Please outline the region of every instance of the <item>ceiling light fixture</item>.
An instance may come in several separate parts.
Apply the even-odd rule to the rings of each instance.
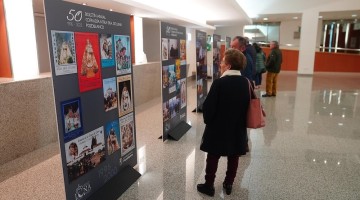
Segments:
[[[82,5],[86,6],[88,4],[86,3],[82,3]]]
[[[293,17],[293,19],[298,19],[298,17]]]
[[[263,18],[263,20],[267,21],[269,19],[267,18]]]
[[[113,9],[108,10],[111,11],[113,11]]]
[[[323,17],[324,16],[319,16],[319,19],[322,19]]]

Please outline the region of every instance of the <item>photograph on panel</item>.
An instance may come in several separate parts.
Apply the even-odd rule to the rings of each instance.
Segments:
[[[120,124],[121,144],[121,155],[123,156],[135,148],[135,138],[134,134],[135,130],[134,123],[134,119],[133,113],[131,113],[127,115],[120,118],[119,120]]]
[[[65,143],[65,147],[67,167],[69,182],[71,182],[87,173],[92,169],[98,166],[101,162],[105,161],[105,152],[104,131],[104,127],[100,127],[86,134],[75,139]]]
[[[169,100],[170,114],[171,119],[176,116],[177,112],[176,113],[177,108],[175,107],[179,106],[177,104],[177,97],[175,96]]]
[[[175,65],[169,65],[168,68],[169,85],[169,94],[176,91],[176,80]]]
[[[115,48],[116,72],[117,75],[122,75],[131,73],[131,56],[130,41],[130,37],[126,35],[114,35]]]
[[[176,78],[177,80],[181,79],[181,63],[180,59],[176,59],[175,61],[176,71]]]
[[[127,76],[123,76],[117,77],[118,86],[119,108],[118,107],[120,117],[125,115],[133,111],[133,95],[132,90],[131,75],[125,75]]]
[[[64,135],[64,141],[66,142],[83,134],[82,119],[82,115],[80,98],[76,98],[74,99],[69,100],[62,102],[61,103],[61,108],[63,121]]]
[[[168,71],[169,69],[168,68],[170,67],[166,66],[162,66],[162,83],[163,89],[167,88],[169,85],[169,71]]]
[[[102,67],[111,67],[115,66],[114,51],[113,38],[112,34],[101,34],[99,35],[100,43],[100,47],[101,63]]]
[[[77,57],[79,86],[80,92],[83,92],[95,89],[101,88],[102,86],[101,72],[100,63],[99,42],[99,38],[97,33],[85,33],[75,32],[76,49],[76,53]]]
[[[180,85],[181,105],[181,109],[185,107],[186,105],[186,94],[187,96],[186,92],[187,94],[186,85],[186,78],[184,78],[180,80],[180,83],[181,87]]]
[[[180,40],[180,55],[181,65],[185,65],[186,63],[186,40]]]
[[[108,155],[110,155],[119,150],[120,148],[120,135],[119,120],[117,119],[115,120],[110,122],[106,124],[105,129],[106,136],[107,148]]]
[[[166,38],[162,38],[161,47],[162,62],[163,61],[169,60],[168,59],[169,50],[168,45],[168,39]]]
[[[51,32],[52,42],[53,54],[53,58],[55,66],[55,76],[77,73],[76,56],[75,46],[74,33],[72,32],[60,31],[52,30]]]
[[[170,111],[169,104],[169,100],[165,100],[167,101],[163,102],[163,120],[164,122],[170,119]]]
[[[179,54],[178,39],[169,39],[169,46],[170,50],[169,51],[169,55],[171,59],[177,59],[179,58]]]
[[[118,101],[117,92],[116,79],[115,77],[111,77],[113,78],[103,79],[103,85],[104,103],[104,109],[106,112],[114,109],[117,108]]]

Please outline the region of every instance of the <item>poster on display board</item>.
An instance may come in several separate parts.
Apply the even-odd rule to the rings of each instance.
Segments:
[[[225,50],[229,49],[231,46],[231,37],[226,37],[225,46]]]
[[[216,34],[215,34],[213,36],[213,80],[220,78],[220,64],[221,60],[220,59],[221,41],[221,36]]]
[[[186,59],[186,29],[183,27],[163,22],[161,22],[161,42],[160,46],[162,65],[162,71],[161,69],[162,77],[161,86],[162,90],[163,136],[162,134],[163,141],[167,140],[170,137],[176,140],[184,134],[191,127],[186,123],[187,119],[187,102]],[[180,127],[186,127],[183,129]]]
[[[202,105],[204,102],[206,98],[207,94],[207,53],[206,49],[207,41],[207,37],[206,32],[204,32],[196,30],[196,71],[197,93],[196,91],[197,97],[197,106],[196,111],[202,111]]]
[[[119,195],[126,190],[126,185],[130,185],[141,175],[131,168],[137,164],[135,116],[132,75],[130,35],[130,16],[77,4],[62,1],[44,0],[45,13],[50,53],[52,77],[53,82],[58,129],[61,160],[63,169],[66,199],[91,199],[109,186],[115,179],[121,180],[116,191],[111,192],[111,195]],[[127,178],[116,179],[120,176]],[[134,171],[129,171],[129,167]],[[104,198],[109,198],[105,194]],[[126,171],[126,175],[122,174]]]

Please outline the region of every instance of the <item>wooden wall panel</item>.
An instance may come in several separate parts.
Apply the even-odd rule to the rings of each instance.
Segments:
[[[0,0],[0,53],[0,77],[5,77],[9,78],[12,77],[11,67],[10,60],[9,50],[8,45],[7,34],[5,17],[3,0]]]
[[[134,16],[130,16],[130,25],[131,37],[130,35],[131,41],[131,61],[134,65],[135,61],[135,38],[134,40],[135,36],[135,29],[134,20]]]
[[[316,52],[315,55],[315,62],[314,71],[317,72],[360,72],[360,55],[358,54],[352,54],[334,53],[320,52]]]

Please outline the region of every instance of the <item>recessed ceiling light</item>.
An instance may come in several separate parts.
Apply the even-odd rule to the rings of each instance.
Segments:
[[[81,4],[86,6],[87,4],[88,3],[83,3]]]
[[[357,15],[356,14],[352,14],[352,17],[357,17]]]
[[[324,18],[322,17],[324,16],[319,16],[320,19]]]
[[[264,21],[265,19],[265,21],[269,19],[267,18],[263,18]]]
[[[111,11],[113,11],[113,9],[108,10]]]

